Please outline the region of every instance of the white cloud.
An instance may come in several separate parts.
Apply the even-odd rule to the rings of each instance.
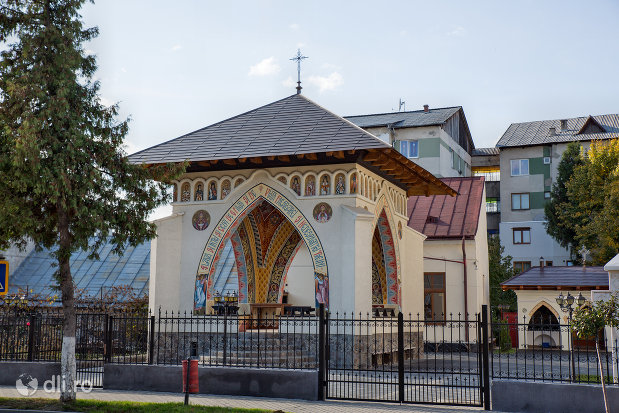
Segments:
[[[94,55],[95,53],[94,51],[90,49],[87,49],[83,52],[87,55]]]
[[[343,79],[341,75],[337,72],[333,72],[327,76],[309,76],[308,83],[318,87],[320,92],[334,90],[343,84]]]
[[[407,36],[408,35],[408,31],[404,29],[400,31],[400,36],[403,37]]]
[[[122,67],[121,70],[123,73],[127,73],[127,69],[124,67]]]
[[[171,47],[170,51],[174,52],[179,50],[183,48],[182,47],[180,44],[177,44],[172,47]]]
[[[296,86],[296,83],[292,77],[293,76],[290,76],[281,82],[284,87],[289,88]]]
[[[300,27],[300,25],[296,23],[294,23],[289,25],[289,28],[293,30],[298,30]]]
[[[461,37],[465,35],[467,33],[465,28],[461,26],[457,26],[452,30],[448,32],[447,33],[448,36]]]
[[[280,72],[280,67],[275,61],[275,57],[270,57],[264,59],[258,63],[254,65],[250,66],[249,75],[252,76],[266,76],[276,74]]]

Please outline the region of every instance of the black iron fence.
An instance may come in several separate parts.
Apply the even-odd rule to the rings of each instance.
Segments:
[[[319,311],[317,315],[250,315],[222,313],[217,315],[196,316],[189,313],[126,314],[81,313],[77,314],[76,349],[78,380],[89,380],[96,386],[102,385],[104,363],[178,365],[190,355],[195,355],[202,366],[220,366],[289,369],[314,369],[319,371],[324,395],[331,398],[403,402],[481,405],[486,399],[490,379],[504,379],[554,382],[599,383],[603,374],[608,384],[615,385],[619,364],[617,357],[618,343],[603,335],[597,338],[600,349],[601,369],[597,357],[594,338],[584,340],[571,336],[569,325],[525,319],[518,323],[490,322],[481,315],[450,315],[431,320],[418,316],[381,312],[363,315],[331,314]],[[60,361],[62,342],[62,313],[57,309],[38,309],[34,311],[0,311],[0,361]]]
[[[600,384],[603,373],[606,384],[619,385],[616,379],[619,368],[619,343],[617,339],[612,339],[601,331],[598,337],[579,338],[573,333],[569,324],[560,323],[553,317],[529,319],[523,316],[518,322],[511,322],[492,320],[491,327],[493,345],[491,349],[491,363],[492,377],[496,379],[525,380],[551,382]],[[598,360],[596,348],[596,339],[598,343],[600,360]]]

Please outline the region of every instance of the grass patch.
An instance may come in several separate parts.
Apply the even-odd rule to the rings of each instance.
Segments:
[[[581,374],[576,377],[576,381],[582,383],[586,383],[601,384],[600,376],[598,375],[589,375]],[[605,376],[605,384],[613,383],[613,378],[609,376]]]
[[[32,410],[67,411],[97,413],[127,413],[131,412],[146,413],[247,413],[273,413],[284,412],[278,411],[274,412],[270,410],[252,409],[232,408],[194,405],[184,406],[183,403],[147,403],[114,401],[80,400],[70,403],[63,403],[56,399],[34,398],[6,398],[0,397],[0,408]]]

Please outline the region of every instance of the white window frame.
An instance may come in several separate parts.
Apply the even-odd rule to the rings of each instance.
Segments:
[[[515,159],[510,161],[510,170],[511,176],[528,176],[529,174],[529,159],[525,158],[526,159]],[[526,169],[526,173],[522,170]],[[526,168],[525,167],[526,164]]]
[[[400,152],[405,156],[408,158],[413,159],[419,158],[419,144],[418,140],[403,140],[401,141],[400,142]],[[411,148],[413,148],[413,146],[415,150],[413,155],[411,155]]]

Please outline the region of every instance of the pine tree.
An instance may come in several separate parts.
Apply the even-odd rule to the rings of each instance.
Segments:
[[[64,313],[61,370],[66,386],[60,397],[64,401],[74,400],[76,319],[74,304],[74,289],[69,260],[73,251],[88,250],[94,258],[99,247],[108,237],[120,255],[127,245],[136,245],[155,236],[155,225],[145,221],[150,211],[167,201],[166,182],[182,173],[185,165],[150,168],[129,163],[121,146],[128,129],[127,121],[116,121],[118,106],[103,106],[98,97],[99,83],[92,80],[97,66],[95,56],[85,54],[82,45],[97,36],[98,28],[83,28],[79,11],[85,0],[0,0],[0,40],[3,50],[0,57],[0,249],[12,244],[23,245],[30,239],[39,247],[53,248],[58,267],[56,274],[60,288]]]
[[[562,247],[567,248],[576,246],[576,233],[573,221],[565,221],[562,217],[566,209],[571,210],[573,207],[568,198],[566,185],[573,174],[576,167],[582,164],[582,160],[580,154],[581,147],[579,142],[573,142],[567,145],[566,151],[563,154],[558,166],[558,173],[556,182],[553,184],[551,192],[551,199],[545,206],[546,223],[545,224],[547,233],[553,237]]]

